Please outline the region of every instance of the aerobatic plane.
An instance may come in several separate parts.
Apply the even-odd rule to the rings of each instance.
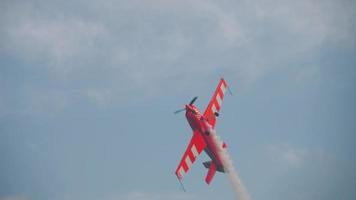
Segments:
[[[186,116],[187,120],[193,131],[193,135],[185,152],[175,172],[177,177],[180,182],[189,169],[195,161],[198,155],[204,150],[211,159],[211,161],[204,162],[203,165],[209,170],[205,179],[207,184],[210,184],[214,176],[216,171],[225,172],[221,155],[219,155],[218,149],[214,140],[215,134],[216,134],[214,130],[216,123],[216,119],[219,115],[226,90],[230,91],[224,79],[222,77],[213,96],[204,113],[202,114],[194,104],[197,98],[198,97],[194,97],[189,104],[185,105],[185,109],[181,109],[175,112],[175,114],[182,111],[186,111]],[[222,148],[226,148],[227,146],[223,141]]]

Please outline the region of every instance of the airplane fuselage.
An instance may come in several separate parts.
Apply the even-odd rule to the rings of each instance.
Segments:
[[[207,146],[204,150],[216,165],[218,170],[220,171],[224,171],[221,157],[218,153],[218,150],[213,137],[215,137],[215,131],[213,128],[199,111],[194,105],[186,105],[186,116],[187,120],[191,127],[193,131],[193,133],[202,135],[204,140],[207,145]]]
[[[175,174],[180,182],[185,174],[186,174],[202,152],[205,151],[210,158],[209,160],[202,163],[208,171],[204,181],[208,184],[210,184],[216,172],[228,172],[227,158],[225,156],[227,146],[225,142],[221,142],[214,129],[221,110],[221,106],[224,99],[225,93],[228,89],[228,85],[222,77],[213,95],[203,114],[201,114],[197,107],[194,104],[198,97],[194,97],[185,107],[174,112],[176,114],[180,112],[185,111],[186,118],[193,131],[193,135],[175,171]]]

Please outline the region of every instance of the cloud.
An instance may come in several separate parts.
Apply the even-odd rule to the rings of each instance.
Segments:
[[[295,82],[298,84],[302,85],[318,82],[321,80],[321,70],[319,67],[311,65],[306,66],[300,67],[300,68],[295,74]]]
[[[113,200],[164,200],[168,199],[173,200],[196,200],[200,199],[195,194],[179,192],[167,192],[153,193],[138,191],[134,191],[126,194],[111,195],[107,195],[110,197],[105,197],[102,199]],[[0,196],[0,200],[31,200],[27,196],[18,194],[14,195],[2,196]],[[81,199],[87,199],[79,196],[72,195],[66,194],[68,195],[63,195],[55,197],[53,198],[58,199],[68,200]]]
[[[0,196],[0,200],[29,200],[29,198],[27,196],[19,194],[15,194],[17,195],[2,196]]]
[[[96,90],[90,89],[92,90],[88,90],[87,93],[88,97],[92,100],[98,105],[101,106],[105,106],[111,103],[112,99],[111,95],[112,95],[110,90]]]
[[[270,145],[266,148],[267,152],[267,160],[268,160],[262,168],[267,170],[260,170],[269,175],[268,182],[272,184],[265,194],[271,194],[286,199],[333,199],[341,198],[352,199],[355,195],[352,189],[351,189],[355,181],[355,174],[354,172],[355,164],[354,160],[350,160],[348,156],[344,157],[336,154],[335,150],[330,146],[323,148],[313,146],[303,147],[292,145],[288,143],[281,143]],[[275,191],[271,188],[279,188]]]
[[[330,163],[335,162],[335,158],[331,157],[333,156],[325,150],[320,148],[314,147],[315,148],[307,147],[301,147],[293,146],[288,143],[281,143],[277,144],[272,144],[267,146],[266,148],[268,156],[271,161],[272,162],[281,166],[285,166],[291,168],[296,168],[309,167],[317,163],[319,164],[326,163]]]
[[[12,91],[8,91],[4,90],[5,95],[3,95],[0,101],[0,107],[2,107],[2,111],[0,117],[13,116],[22,116],[41,115],[45,114],[46,115],[53,116],[70,106],[71,101],[76,97],[68,92],[60,90],[53,90],[46,88],[38,87],[24,86],[24,87],[15,92],[11,95]]]
[[[137,192],[132,192],[128,194],[119,196],[120,197],[114,197],[109,200],[164,200],[168,199],[173,200],[194,200],[199,199],[198,197],[193,194],[182,193],[170,192],[165,193],[155,194],[145,192],[141,192],[135,191]]]
[[[297,1],[261,0],[256,2],[230,1],[218,3],[211,1],[164,1],[158,0],[150,2],[135,1],[125,2],[110,1],[102,2],[78,0],[69,5],[63,5],[56,1],[36,3],[32,2],[20,3],[11,1],[2,3],[0,50],[3,60],[14,59],[21,65],[19,70],[30,74],[37,70],[41,70],[41,76],[53,85],[72,86],[55,88],[63,97],[78,94],[99,106],[111,104],[118,101],[128,102],[133,96],[140,95],[141,99],[155,98],[161,93],[181,95],[191,90],[199,90],[205,87],[202,83],[226,75],[228,79],[239,83],[239,87],[251,87],[265,76],[281,69],[295,68],[290,81],[307,81],[320,76],[321,67],[315,57],[319,57],[321,47],[329,45],[353,45],[355,32],[351,22],[356,13],[348,1]],[[40,84],[32,84],[35,80],[28,81],[16,80],[32,90],[41,91],[44,96],[50,96],[53,89]],[[26,93],[23,86],[12,89],[19,93]],[[67,98],[69,106],[73,98]],[[2,101],[1,104],[9,104],[10,101]],[[5,96],[15,95],[9,91]],[[19,106],[1,105],[10,108]],[[299,62],[310,63],[299,66]]]
[[[329,42],[325,40],[332,40],[340,42],[343,41],[345,46],[353,37],[352,32],[354,32],[350,26],[349,21],[356,15],[352,8],[354,3],[349,1],[341,1],[337,2],[329,0],[330,1],[310,1],[306,0],[300,1],[261,0],[263,1],[251,2],[249,5],[254,8],[258,19],[268,21],[272,20],[273,21],[284,28],[283,30],[292,33],[298,39],[303,39],[307,41],[300,41],[305,45],[311,45],[305,48],[309,48],[315,45],[318,45],[322,42]]]
[[[298,167],[303,166],[310,155],[311,153],[305,149],[293,147],[287,144],[280,144],[276,145],[270,145],[267,147],[269,154],[273,160],[286,164],[291,167]]]
[[[90,53],[90,49],[95,49],[95,43],[106,34],[105,28],[99,24],[88,21],[84,21],[81,19],[39,19],[29,18],[20,22],[16,26],[10,27],[6,30],[12,44],[4,43],[9,45],[5,46],[9,52],[16,53],[18,57],[22,57],[26,61],[45,62],[48,67],[57,67],[63,69],[77,65],[69,64],[72,60],[79,59],[74,63],[80,63],[80,59],[87,59]]]

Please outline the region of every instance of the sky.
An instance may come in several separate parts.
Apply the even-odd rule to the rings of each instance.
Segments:
[[[82,1],[1,0],[0,5],[0,200],[161,200],[234,199],[233,193],[224,174],[217,173],[211,185],[207,186],[204,181],[207,171],[201,163],[209,159],[203,153],[183,180],[187,192],[182,191],[174,173],[191,137],[191,130],[183,114],[173,115],[174,111],[181,108],[195,96],[199,96],[196,105],[204,111],[221,77],[225,78],[233,94],[225,98],[216,128],[217,132],[227,144],[230,155],[252,200],[335,200],[356,199],[356,55],[356,2],[351,0],[267,0],[245,1],[179,0]]]

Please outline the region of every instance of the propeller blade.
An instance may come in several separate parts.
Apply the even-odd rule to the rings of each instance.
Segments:
[[[189,104],[190,105],[191,105],[195,102],[198,97],[197,96],[193,98]]]
[[[177,114],[183,111],[185,111],[185,108],[178,110],[173,113],[176,114]]]

